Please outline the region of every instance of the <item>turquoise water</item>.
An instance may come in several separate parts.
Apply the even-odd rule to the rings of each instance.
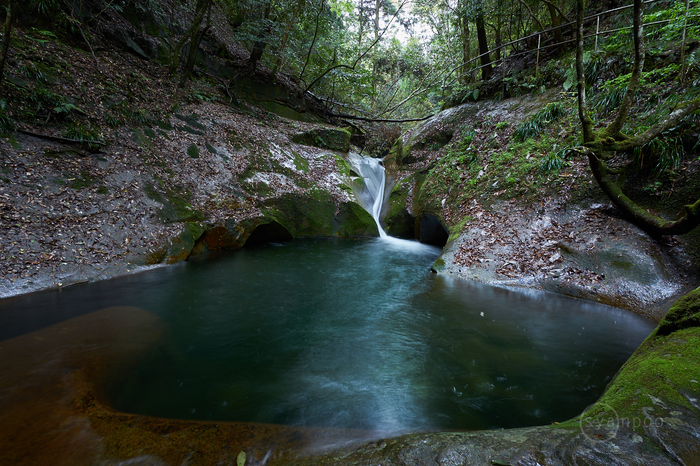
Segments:
[[[289,243],[242,250],[212,260],[182,264],[119,280],[71,288],[59,293],[32,296],[38,321],[51,305],[59,314],[69,308],[73,314],[118,305],[139,306],[160,316],[166,328],[165,336],[127,373],[115,375],[109,394],[117,410],[163,417],[365,429],[391,433],[426,430],[500,428],[545,424],[571,418],[595,401],[619,368],[655,325],[627,311],[539,292],[505,290],[432,274],[428,269],[441,252],[437,248],[391,238],[368,240],[296,240]],[[20,323],[9,327],[21,332]]]

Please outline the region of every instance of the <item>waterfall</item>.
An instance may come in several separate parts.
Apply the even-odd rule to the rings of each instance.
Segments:
[[[371,214],[375,221],[381,238],[386,238],[387,235],[380,223],[380,216],[382,211],[385,194],[385,186],[386,182],[384,166],[382,165],[381,160],[370,157],[365,157],[355,153],[350,153],[348,161],[358,175],[362,178],[362,182],[355,180],[350,184],[358,200],[365,210]]]

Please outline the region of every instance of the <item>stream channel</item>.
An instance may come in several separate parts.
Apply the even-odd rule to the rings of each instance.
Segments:
[[[635,314],[607,306],[537,291],[501,289],[429,272],[441,249],[411,241],[387,237],[371,239],[305,239],[238,250],[209,260],[187,262],[126,277],[0,300],[0,342],[111,306],[135,306],[155,315],[166,331],[126,370],[106,376],[108,402],[119,411],[171,418],[247,422],[356,429],[390,435],[413,431],[504,428],[546,424],[574,417],[595,401],[627,358],[653,329],[655,324]]]

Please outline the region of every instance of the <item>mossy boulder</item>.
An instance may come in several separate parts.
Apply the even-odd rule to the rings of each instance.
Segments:
[[[189,201],[189,195],[186,190],[178,191],[174,189],[167,189],[163,192],[155,187],[153,184],[148,184],[144,187],[144,191],[149,198],[162,204],[162,208],[158,212],[158,218],[164,223],[189,222],[195,222],[205,220],[205,215],[192,207]]]
[[[694,327],[700,327],[700,287],[678,300],[671,308],[659,324],[655,332],[655,336],[664,336],[683,329]]]
[[[313,103],[301,96],[293,92],[275,80],[268,77],[257,74],[253,76],[240,76],[240,70],[236,67],[223,67],[214,71],[218,76],[232,81],[233,86],[232,93],[246,101],[284,118],[300,121],[318,123],[322,120],[314,109]]]
[[[230,220],[210,227],[202,234],[191,251],[191,255],[195,256],[214,251],[239,249],[244,246],[258,245],[271,242],[292,240],[291,232],[275,221],[261,216],[241,221]]]
[[[342,152],[348,152],[350,148],[351,134],[349,130],[338,128],[319,128],[297,134],[292,136],[292,142],[305,145]]]
[[[370,215],[358,204],[351,202],[337,204],[328,192],[321,190],[313,190],[305,194],[289,193],[277,198],[266,200],[262,209],[264,217],[277,222],[289,231],[293,237],[341,237],[364,236],[377,236],[376,224]]]
[[[194,248],[196,243],[206,230],[206,229],[202,224],[195,222],[188,222],[184,224],[183,229],[179,236],[176,237],[171,240],[167,250],[166,263],[172,264],[186,259],[191,253]]]
[[[246,246],[278,241],[286,241],[298,237],[362,237],[377,236],[378,232],[374,220],[361,206],[352,202],[337,203],[327,191],[313,190],[305,194],[289,193],[277,198],[266,200],[262,208],[263,215],[241,221],[231,220],[207,226],[197,222],[185,222],[181,233],[170,241],[167,246],[152,253],[145,260],[150,264],[162,262],[173,263],[213,251],[237,249]]]
[[[405,181],[397,184],[392,190],[389,197],[388,209],[383,222],[385,230],[389,235],[401,238],[415,238],[415,218],[409,213],[407,208],[409,193],[410,181]]]

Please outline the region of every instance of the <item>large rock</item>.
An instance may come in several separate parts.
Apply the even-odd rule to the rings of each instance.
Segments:
[[[342,152],[348,152],[350,148],[351,133],[345,129],[335,128],[319,128],[297,134],[292,137],[292,141],[296,143],[306,145]]]
[[[266,218],[276,221],[285,228],[295,237],[334,237],[377,236],[376,224],[370,215],[359,204],[352,202],[337,204],[328,192],[320,190],[315,190],[307,194],[295,194],[291,193],[266,201],[262,212]]]

